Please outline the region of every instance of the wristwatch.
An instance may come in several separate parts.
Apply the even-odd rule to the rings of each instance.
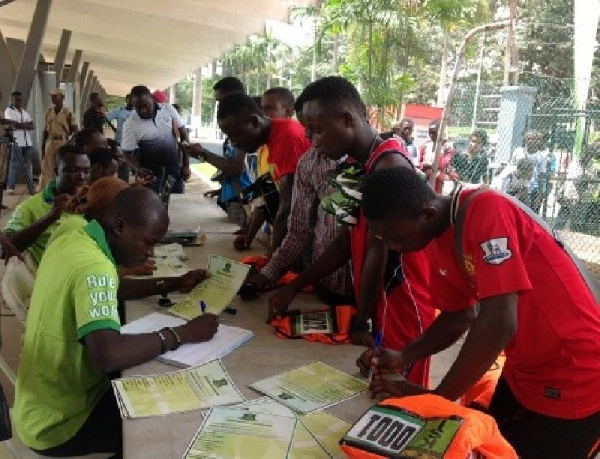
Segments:
[[[371,330],[371,324],[367,321],[358,321],[354,316],[351,320],[351,321],[350,327],[351,333],[357,333],[370,332]]]

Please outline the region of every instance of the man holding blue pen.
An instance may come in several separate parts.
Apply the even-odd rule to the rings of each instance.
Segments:
[[[379,171],[366,179],[363,189],[363,210],[374,235],[402,253],[424,250],[430,259],[433,301],[441,312],[429,329],[398,352],[381,349],[370,350],[357,362],[363,374],[372,371],[373,379],[370,388],[373,395],[408,396],[431,392],[453,401],[463,395],[493,364],[501,351],[505,350],[506,360],[489,407],[489,414],[494,417],[502,434],[522,458],[594,458],[592,448],[600,436],[600,289],[587,270],[555,237],[537,215],[510,196],[486,189],[459,189],[450,196],[439,195],[412,173],[397,168]],[[455,361],[437,388],[432,391],[408,381],[391,381],[383,373],[394,372],[419,359],[435,354],[452,345],[468,330],[465,340]],[[475,318],[474,303],[479,303],[480,310]]]
[[[333,217],[340,228],[337,236],[318,258],[289,285],[281,288],[269,298],[269,319],[283,315],[300,290],[331,274],[351,261],[353,284],[357,307],[350,330],[353,335],[362,335],[362,345],[373,346],[373,332],[380,331],[382,344],[389,348],[400,349],[424,332],[433,320],[434,310],[431,305],[427,259],[422,252],[402,256],[389,250],[387,245],[373,236],[361,211],[360,190],[349,188],[348,183],[360,183],[361,177],[382,169],[393,167],[403,167],[418,176],[402,145],[395,139],[383,140],[367,121],[365,106],[356,88],[341,76],[321,78],[307,86],[301,95],[303,123],[317,153],[337,162],[348,155],[342,170],[336,174],[336,187],[341,190],[322,200],[321,205],[331,210],[339,209]],[[429,382],[429,359],[425,358],[415,364],[409,376],[410,380],[426,386]]]
[[[123,296],[117,266],[137,266],[152,256],[154,246],[166,233],[169,219],[164,205],[156,194],[144,187],[122,189],[100,222],[94,219],[82,228],[64,234],[49,244],[38,270],[29,311],[16,384],[15,402],[12,415],[20,440],[31,449],[44,456],[67,457],[99,453],[122,455],[122,421],[109,377],[116,372],[148,361],[185,343],[204,342],[212,339],[218,328],[217,316],[206,313],[178,327],[165,327],[157,332],[132,335],[122,334],[117,302]],[[148,280],[153,285],[152,294],[163,294],[176,288],[188,292],[205,276],[200,272],[192,272],[175,280]],[[132,298],[136,292],[132,289],[128,293]]]

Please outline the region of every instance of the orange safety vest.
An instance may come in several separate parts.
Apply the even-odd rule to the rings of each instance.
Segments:
[[[494,418],[479,411],[463,407],[439,396],[428,394],[422,395],[387,399],[374,406],[363,415],[340,441],[341,448],[349,458],[371,459],[387,457],[404,457],[463,459],[478,454],[489,459],[514,459],[518,457],[515,451],[500,433]]]
[[[268,261],[265,256],[246,256],[241,258],[240,262],[246,264],[250,265],[253,273],[255,272],[258,273],[266,265]],[[298,276],[298,274],[292,271],[288,271],[288,272],[275,282],[275,286],[279,287],[291,284]],[[312,286],[308,286],[301,290],[304,293],[311,293],[315,290]]]
[[[279,338],[296,339],[303,339],[314,342],[320,342],[328,344],[345,344],[350,343],[350,327],[352,318],[356,313],[356,307],[347,305],[340,305],[309,312],[291,311],[286,315],[278,319],[273,319],[269,324],[274,327]]]

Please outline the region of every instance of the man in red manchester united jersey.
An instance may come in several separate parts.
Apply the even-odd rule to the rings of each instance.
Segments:
[[[364,369],[371,366],[376,375],[370,389],[375,393],[386,393],[398,396],[411,395],[426,391],[411,383],[386,380],[382,373],[438,352],[452,344],[470,327],[469,333],[455,362],[434,392],[452,400],[457,399],[486,372],[502,350],[506,350],[506,362],[488,411],[496,419],[502,433],[522,457],[567,458],[585,458],[600,435],[600,308],[591,288],[586,283],[574,262],[554,237],[517,205],[506,197],[492,190],[479,192],[469,199],[474,190],[460,190],[452,196],[440,196],[409,172],[399,169],[389,169],[369,176],[363,188],[363,211],[374,234],[402,254],[425,249],[429,259],[433,302],[442,312],[427,332],[399,352],[376,351],[364,356],[360,363]],[[468,320],[462,311],[471,310],[477,301],[481,309],[475,320]],[[461,227],[462,250],[455,240],[455,231]]]

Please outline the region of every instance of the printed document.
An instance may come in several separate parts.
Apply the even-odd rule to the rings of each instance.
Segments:
[[[268,396],[300,413],[307,413],[333,405],[355,396],[367,390],[368,386],[367,381],[356,378],[319,361],[315,361],[309,364],[292,369],[278,375],[253,383],[250,387]]]
[[[215,360],[206,364],[170,373],[117,379],[112,381],[114,391],[124,418],[142,418],[196,410],[200,410],[219,405],[229,405],[243,402],[244,398],[236,387],[219,360]]]
[[[205,418],[184,456],[189,459],[204,458],[230,458],[261,459],[265,458],[274,459],[284,459],[288,457],[296,422],[295,417],[281,416],[228,407],[218,407],[212,409]]]
[[[187,297],[169,309],[170,313],[188,320],[190,320],[202,314],[200,307],[200,302],[203,301],[206,306],[206,312],[218,315],[232,302],[247,276],[251,266],[215,255],[210,255],[208,269],[209,278],[203,281],[199,284],[189,293]]]
[[[198,343],[189,343],[181,345],[177,350],[169,351],[156,358],[172,365],[187,367],[199,365],[217,359],[223,358],[253,337],[253,332],[242,328],[219,324],[217,332],[210,341]],[[150,333],[166,327],[177,327],[187,322],[179,317],[157,313],[153,313],[126,325],[121,328],[121,333],[133,334]]]

